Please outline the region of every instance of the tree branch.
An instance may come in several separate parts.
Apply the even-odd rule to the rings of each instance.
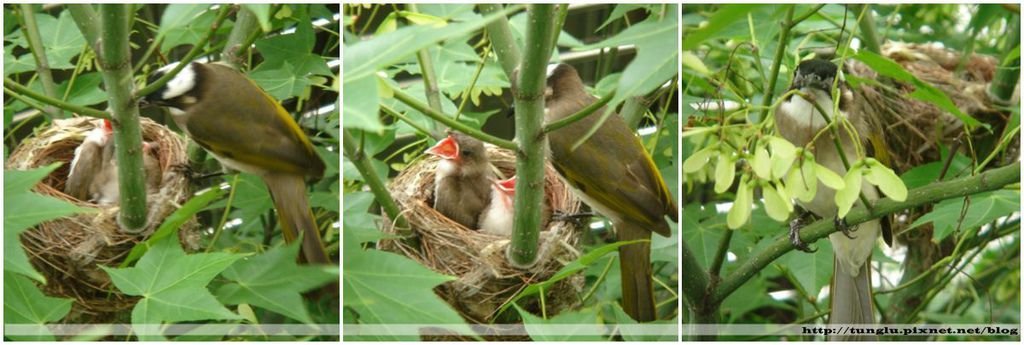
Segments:
[[[3,84],[4,87],[10,89],[9,93],[15,92],[19,95],[27,96],[38,101],[58,107],[62,109],[67,110],[80,115],[84,115],[106,119],[111,119],[110,114],[96,109],[69,103],[63,101],[58,99],[49,97],[34,91],[10,79],[5,77]]]
[[[25,33],[30,50],[36,62],[36,72],[45,94],[50,97],[59,99],[58,93],[53,78],[45,50],[35,18],[32,4],[20,4],[19,7],[21,16],[23,20],[23,24],[22,28]],[[64,112],[51,104],[43,111],[52,118],[67,118]]]
[[[514,142],[495,137],[487,134],[479,130],[456,121],[445,114],[433,110],[428,105],[421,102],[401,89],[389,83],[385,83],[392,91],[396,99],[417,110],[436,121],[440,122],[455,130],[459,131],[478,139],[509,150],[516,150],[517,146]]]
[[[128,43],[130,31],[129,21],[134,18],[130,10],[132,5],[114,4],[103,4],[100,9],[101,23],[101,40],[98,44],[100,48],[97,56],[102,69],[103,78],[109,98],[108,103],[113,113],[114,135],[120,193],[120,211],[118,215],[119,222],[124,231],[135,233],[144,229],[147,223],[147,212],[145,174],[142,157],[142,138],[137,104],[132,97],[133,88],[130,47]]]
[[[520,146],[516,153],[516,168],[517,178],[514,202],[514,229],[508,255],[509,263],[519,267],[528,267],[534,264],[537,258],[537,244],[539,235],[541,212],[544,201],[544,183],[545,149],[548,145],[546,136],[543,129],[545,72],[557,35],[551,32],[560,28],[555,28],[554,5],[546,4],[534,4],[528,12],[525,51],[525,56],[521,64],[518,80],[513,83],[519,89],[514,91],[516,117],[515,115],[516,138]]]
[[[933,203],[943,200],[995,190],[1010,184],[1019,182],[1020,170],[1020,161],[1010,165],[990,170],[977,175],[950,181],[935,183],[909,191],[907,199],[903,202],[896,202],[886,198],[880,199],[875,202],[873,210],[869,212],[864,206],[859,206],[850,211],[846,218],[848,225],[855,225],[902,210]],[[794,249],[793,245],[785,235],[780,238],[759,253],[753,255],[749,261],[743,264],[725,278],[710,294],[708,303],[715,305],[720,303],[744,283],[777,258]],[[812,243],[827,236],[836,231],[832,219],[824,219],[811,224],[800,230],[800,239],[805,243]]]

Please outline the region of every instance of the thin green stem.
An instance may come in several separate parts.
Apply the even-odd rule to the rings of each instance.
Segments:
[[[597,110],[603,107],[614,98],[615,94],[614,90],[608,94],[601,97],[598,101],[591,104],[572,115],[566,117],[546,124],[543,130],[544,133],[548,133],[569,125],[584,118],[593,114]]]
[[[22,28],[26,36],[30,51],[32,54],[36,63],[36,71],[40,82],[46,95],[55,98],[59,98],[57,88],[54,82],[52,74],[42,41],[32,4],[20,4],[19,6],[21,17],[23,22]],[[50,105],[43,111],[52,118],[67,118],[66,114],[57,107]]]
[[[118,183],[120,191],[120,209],[118,220],[124,231],[134,233],[144,230],[147,223],[147,200],[145,180],[145,171],[142,160],[142,137],[137,104],[131,96],[134,85],[132,78],[131,55],[129,46],[130,22],[132,18],[131,5],[115,4],[103,4],[100,9],[101,21],[101,42],[98,56],[104,82],[109,98],[108,103],[112,111],[118,175]]]
[[[58,107],[80,115],[84,115],[106,119],[111,119],[111,115],[103,111],[66,102],[42,94],[25,87],[10,79],[5,77],[3,85],[7,94],[26,96],[40,102]]]
[[[386,83],[393,93],[395,98],[416,110],[433,119],[453,129],[464,133],[473,137],[506,149],[514,150],[518,148],[514,142],[495,137],[485,133],[477,129],[461,123],[454,120],[445,114],[433,110],[426,104],[416,99],[403,90],[396,86]]]
[[[507,16],[502,16],[486,25],[486,32],[489,40],[494,47],[495,53],[506,75],[511,78],[513,70],[518,66],[522,58],[520,48],[516,43]],[[504,11],[503,5],[499,4],[480,4],[477,5],[483,14],[490,15]]]
[[[356,168],[384,211],[394,223],[394,225],[400,235],[408,238],[412,236],[413,234],[406,220],[402,214],[400,209],[376,171],[369,158],[358,146],[358,140],[347,130],[343,130],[343,146],[345,155]]]
[[[205,253],[209,253],[215,246],[227,222],[234,199],[237,185],[240,173],[235,173],[230,184],[229,194],[217,225],[214,229],[214,233],[210,241],[210,243],[205,250]]]
[[[517,191],[514,198],[514,229],[508,253],[509,262],[516,267],[530,267],[536,262],[537,256],[541,209],[543,204],[545,151],[547,144],[547,137],[543,131],[545,73],[547,64],[559,30],[555,25],[554,5],[546,4],[533,4],[527,14],[527,30],[525,40],[525,52],[518,79],[514,84],[519,89],[515,91],[515,117],[516,139],[519,145],[516,155]]]
[[[236,13],[234,26],[228,36],[222,52],[222,60],[235,66],[241,66],[251,45],[245,45],[245,43],[252,34],[262,32],[259,26],[258,20],[251,10],[243,6]]]

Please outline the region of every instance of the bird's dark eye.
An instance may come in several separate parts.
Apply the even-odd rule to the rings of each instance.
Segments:
[[[467,150],[463,150],[460,152],[462,156],[467,157],[472,155],[472,151]]]

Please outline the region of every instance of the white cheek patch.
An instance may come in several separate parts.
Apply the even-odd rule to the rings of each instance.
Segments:
[[[547,67],[546,71],[546,75],[547,77],[551,77],[553,74],[555,70],[559,65],[560,64],[549,64]]]
[[[789,101],[784,102],[781,106],[782,110],[781,115],[789,117],[800,126],[808,128],[813,131],[819,130],[826,125],[825,121],[817,110],[812,104],[802,97],[798,95],[792,95]],[[830,119],[836,120],[832,113],[833,105],[830,95],[820,90],[807,88],[803,88],[801,91],[813,97],[821,108],[828,114]]]
[[[172,99],[182,95],[194,88],[195,84],[195,72],[191,63],[185,67],[172,79],[165,85],[165,90],[161,96],[162,99]],[[168,72],[179,64],[176,62],[163,67],[159,71]]]
[[[167,106],[168,111],[170,112],[172,116],[182,116],[186,114],[186,112],[180,109],[175,107]]]

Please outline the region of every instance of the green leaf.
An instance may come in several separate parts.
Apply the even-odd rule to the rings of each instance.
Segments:
[[[133,325],[153,324],[203,320],[228,320],[241,319],[239,315],[232,313],[216,300],[206,287],[213,278],[244,255],[230,254],[224,252],[186,255],[179,245],[176,237],[170,236],[155,244],[139,261],[135,267],[121,269],[106,267],[102,267],[109,275],[114,285],[125,294],[142,297],[133,309],[131,317]]]
[[[19,235],[29,228],[46,221],[86,211],[66,201],[30,192],[31,188],[62,164],[55,163],[48,166],[26,171],[8,170],[4,172],[4,220],[3,224],[4,240],[4,270],[19,273],[41,282],[46,282],[45,278],[32,267],[21,245]]]
[[[197,213],[201,211],[210,203],[222,197],[226,192],[219,188],[212,188],[203,191],[189,199],[186,203],[169,215],[155,232],[146,240],[135,245],[118,268],[125,268],[140,258],[157,242],[166,237],[173,235],[177,235],[180,227]]]
[[[607,340],[599,334],[606,333],[605,326],[601,324],[597,311],[593,308],[586,308],[563,312],[548,319],[544,319],[534,315],[516,305],[517,310],[522,319],[526,330],[532,340],[548,342],[575,341],[600,341]],[[557,330],[552,327],[536,327],[540,326],[550,326],[558,324]]]
[[[217,15],[217,11],[210,10],[210,5],[201,4],[197,5],[168,5],[171,6],[181,6],[178,11],[172,12],[165,12],[162,18],[160,31],[158,31],[158,37],[162,35],[163,39],[160,45],[161,51],[166,51],[177,46],[193,44],[199,41],[209,33]],[[223,25],[217,29],[218,33],[226,32],[232,27]]]
[[[763,201],[767,213],[771,218],[781,222],[786,221],[789,217],[791,204],[782,194],[769,184],[762,185],[763,197]]]
[[[325,266],[297,265],[296,261],[301,241],[295,241],[291,244],[276,247],[260,255],[239,260],[220,274],[230,282],[217,289],[216,295],[221,302],[227,305],[248,304],[264,308],[288,317],[308,324],[313,322],[303,302],[302,293],[339,279],[336,266]]]
[[[737,191],[735,199],[727,215],[727,224],[730,229],[737,229],[746,223],[750,216],[752,200],[752,191],[748,183],[749,177],[745,173],[741,178]]]
[[[345,128],[361,129],[373,133],[379,133],[383,132],[385,128],[378,115],[380,107],[380,97],[378,91],[378,82],[385,82],[374,76],[350,82],[349,76],[346,74],[345,79],[343,99],[343,116],[345,120],[343,122]]]
[[[885,195],[894,200],[900,202],[905,201],[907,196],[908,191],[902,180],[889,168],[872,158],[866,158],[867,167],[867,171],[864,177],[868,182],[877,186]]]
[[[1006,55],[1006,56],[1003,60],[1002,65],[1006,66],[1010,64],[1013,60],[1021,58],[1020,57],[1020,47],[1019,45],[1015,47]]]
[[[232,201],[232,207],[235,211],[232,215],[242,220],[243,224],[260,224],[259,217],[273,209],[273,204],[265,184],[260,177],[246,173],[241,173],[237,175],[224,176],[227,183],[234,183],[234,198]],[[215,201],[204,209],[208,210],[222,208],[226,206],[228,199],[225,198]],[[233,182],[236,176],[238,178],[237,182]]]
[[[1020,210],[1020,191],[999,190],[972,195],[967,212],[963,212],[964,197],[944,200],[935,205],[932,211],[917,219],[908,230],[929,223],[933,223],[935,232],[932,241],[938,243],[958,229],[962,231],[984,225],[1002,217],[1008,216],[1015,212]]]
[[[161,16],[160,27],[158,31],[158,35],[165,36],[173,30],[187,27],[199,17],[203,13],[207,11],[211,6],[207,4],[169,4],[164,10]]]
[[[522,47],[525,40],[525,33],[528,25],[527,20],[527,12],[523,11],[513,16],[509,19],[509,23],[512,30],[513,36],[518,45]],[[557,40],[556,45],[560,47],[567,47],[577,49],[583,45],[583,43],[562,28]],[[554,57],[558,54],[557,50],[552,52]]]
[[[838,212],[837,216],[841,218],[845,217],[854,204],[858,200],[862,187],[861,181],[862,179],[863,167],[856,165],[849,170],[844,178],[844,188],[837,190],[835,197],[835,201],[838,207]],[[821,170],[818,170],[819,176],[821,175]]]
[[[440,29],[428,26],[422,26],[414,25],[400,28],[395,31],[351,44],[345,47],[343,60],[345,73],[344,85],[347,94],[350,84],[359,82],[365,78],[369,78],[381,69],[400,61],[420,50],[440,42],[465,35],[475,31],[492,21],[507,15],[509,8],[504,11],[484,17],[478,20],[452,24]]]
[[[714,175],[715,183],[714,189],[716,193],[722,194],[729,189],[734,181],[735,175],[735,167],[734,162],[730,154],[719,154]]]
[[[769,137],[769,147],[771,148],[772,158],[772,178],[782,178],[789,169],[796,157],[796,148],[788,141],[784,139],[776,137]]]
[[[852,57],[864,63],[880,74],[897,80],[911,84],[915,87],[915,91],[908,96],[930,103],[941,109],[946,111],[954,115],[967,125],[973,127],[982,124],[969,115],[962,112],[950,98],[942,91],[930,84],[919,79],[907,71],[897,63],[887,58],[866,50],[861,50]]]
[[[837,174],[830,169],[817,163],[813,163],[815,170],[815,174],[822,183],[826,186],[835,190],[840,190],[844,189],[847,185],[842,177]]]
[[[549,279],[539,283],[530,284],[519,293],[503,304],[498,310],[498,314],[503,312],[520,299],[531,295],[538,294],[548,289],[557,282],[569,277],[587,268],[609,253],[616,251],[620,246],[642,242],[647,242],[644,240],[636,240],[632,241],[620,241],[600,246],[594,249],[565,265]]]
[[[460,4],[448,3],[446,4],[418,4],[417,9],[422,13],[429,14],[438,17],[448,19],[455,19],[463,21],[477,19],[481,16],[473,11],[474,5],[470,4]]]
[[[678,24],[676,16],[670,16],[660,20],[652,15],[642,22],[632,26],[612,37],[594,44],[579,48],[579,50],[590,49],[601,47],[614,47],[626,44],[635,44],[637,52],[636,58],[623,70],[615,96],[609,103],[609,111],[629,97],[644,95],[656,89],[670,80],[678,74],[678,55],[677,34]]]
[[[247,9],[254,15],[257,20],[261,29],[265,33],[271,31],[270,16],[271,4],[242,4],[243,8]]]
[[[651,6],[655,6],[657,5],[643,4],[616,4],[612,11],[605,20],[594,32],[599,32],[605,27],[609,24],[620,18],[624,16],[629,12],[638,9],[645,9],[651,11]]]
[[[288,62],[284,62],[283,64],[277,67],[264,67],[269,64],[264,63],[249,73],[249,77],[275,99],[281,100],[305,95],[306,88],[310,87],[312,84],[306,74],[300,73]]]
[[[279,69],[291,65],[290,73],[294,75],[294,79],[305,79],[309,75],[331,76],[333,74],[327,65],[324,57],[313,53],[315,38],[312,27],[312,23],[306,11],[299,11],[300,14],[296,23],[295,32],[290,34],[273,36],[254,42],[265,61],[256,69]]]
[[[816,297],[823,287],[829,284],[833,273],[833,252],[829,241],[818,241],[815,244],[817,250],[812,253],[808,253],[797,251],[792,251],[777,260],[777,265],[781,269],[788,270],[796,280],[809,295]]]
[[[458,313],[433,292],[435,287],[454,278],[436,273],[405,257],[392,253],[375,250],[364,250],[348,236],[344,236],[343,284],[345,313],[354,312],[359,323],[366,324],[446,324],[454,332],[462,334],[472,334]],[[380,336],[371,339],[378,340],[418,340],[417,336]],[[358,340],[368,340],[371,338],[358,338]]]
[[[70,79],[61,83],[58,87],[58,94],[62,96],[67,92],[66,102],[77,105],[85,106],[94,105],[108,100],[108,95],[99,87],[102,80],[102,75],[98,72],[80,74],[74,81],[70,91],[68,91],[68,85],[71,81]]]
[[[29,279],[22,275],[4,270],[4,323],[9,325],[24,324],[44,325],[61,321],[70,311],[73,300],[68,298],[56,298],[47,296]],[[40,327],[38,335],[17,335],[5,334],[5,338],[9,337],[15,340],[50,341],[56,340],[51,333]]]
[[[76,66],[70,61],[82,52],[86,42],[84,38],[71,17],[69,11],[61,11],[59,18],[55,19],[50,15],[43,13],[35,13],[40,36],[51,69],[70,69]]]
[[[717,152],[713,147],[709,146],[702,149],[694,153],[684,161],[683,166],[683,173],[690,173],[697,172],[706,165],[711,156]]]
[[[755,149],[755,153],[753,159],[750,161],[752,169],[757,177],[766,180],[771,179],[771,167],[772,161],[767,150],[764,146],[760,146]]]
[[[805,154],[805,158],[799,166],[793,166],[790,170],[785,179],[785,185],[792,196],[803,202],[810,202],[815,196],[818,185],[816,171],[817,164],[811,159],[806,158]]]
[[[707,20],[708,25],[704,26],[699,29],[685,32],[683,36],[682,50],[689,51],[693,50],[717,33],[736,22],[746,20],[746,14],[756,9],[758,6],[742,5],[723,5]]]

